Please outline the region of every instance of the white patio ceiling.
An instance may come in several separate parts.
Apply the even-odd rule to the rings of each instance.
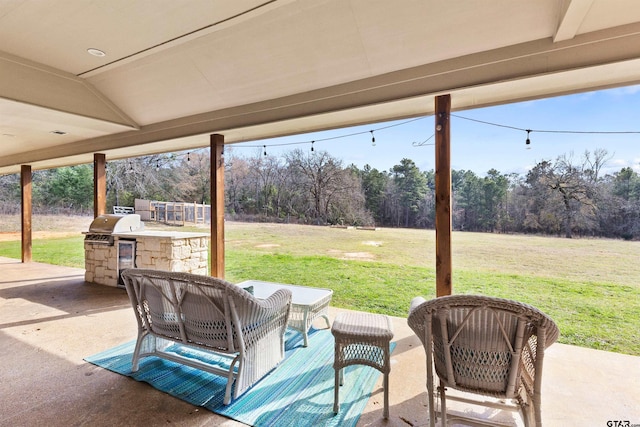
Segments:
[[[94,152],[106,153],[106,160],[208,146],[210,133],[220,133],[230,143],[433,113],[434,96],[450,92],[454,111],[640,82],[640,2],[633,0],[313,0],[12,0],[0,2],[0,174],[17,173],[23,163],[37,169],[92,162]],[[88,54],[90,47],[106,52],[102,58]]]

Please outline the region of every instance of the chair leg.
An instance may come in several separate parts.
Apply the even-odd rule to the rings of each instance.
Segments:
[[[136,342],[132,358],[132,367],[131,371],[136,373],[139,369],[140,354],[143,353],[143,347],[146,346],[150,345],[144,341],[150,340],[153,346],[154,352],[156,350],[156,346],[155,337],[151,336],[146,333],[139,333]]]
[[[383,380],[384,403],[383,416],[384,420],[389,418],[389,374],[385,372]]]
[[[140,351],[140,339],[138,339],[138,340],[135,347],[132,358],[132,366],[131,371],[136,373],[139,369]]]
[[[320,316],[323,317],[326,323],[327,327],[327,328],[331,328],[331,326],[329,318],[326,314],[324,314]]]
[[[521,410],[523,421],[524,427],[536,427],[538,424],[536,420],[536,412],[537,408],[532,401],[525,404],[521,404]]]
[[[441,400],[441,425],[442,427],[446,427],[447,425],[446,401],[446,389],[441,383],[438,387],[438,391],[440,392]]]
[[[341,384],[342,374],[342,370],[338,368],[334,368],[335,372],[334,394],[334,405],[333,409],[335,415],[339,412],[339,388]]]

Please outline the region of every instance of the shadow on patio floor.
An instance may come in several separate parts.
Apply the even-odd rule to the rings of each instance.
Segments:
[[[146,425],[171,424],[179,426],[237,426],[241,424],[188,404],[140,383],[84,362],[83,358],[135,338],[136,325],[125,290],[84,282],[84,270],[36,263],[23,264],[14,259],[0,258],[0,338],[3,350],[0,354],[3,380],[0,384],[0,425],[22,426],[45,425],[53,426],[86,425]],[[609,420],[629,420],[630,424],[640,424],[640,358],[554,343],[546,354],[543,385],[542,410],[544,426],[606,426]],[[392,355],[392,369],[390,379],[390,419],[382,420],[382,391],[380,379],[357,426],[424,426],[428,424],[424,349],[403,318],[393,318],[396,347]],[[331,308],[332,319],[340,310]]]

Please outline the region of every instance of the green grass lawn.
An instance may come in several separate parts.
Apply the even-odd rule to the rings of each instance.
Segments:
[[[637,338],[640,322],[640,242],[593,239],[571,239],[474,233],[453,233],[453,278],[454,293],[474,293],[514,299],[534,305],[553,317],[561,329],[560,342],[587,347],[635,355],[640,355],[640,342]],[[233,223],[226,222],[226,279],[235,282],[254,279],[329,288],[334,290],[333,306],[406,317],[410,300],[418,294],[427,298],[435,296],[435,233],[431,230],[384,229],[373,231],[290,225]],[[35,261],[84,268],[82,236],[73,237],[33,240],[33,257]],[[20,258],[20,241],[0,242],[0,256]],[[180,232],[195,230],[190,228],[179,228]]]

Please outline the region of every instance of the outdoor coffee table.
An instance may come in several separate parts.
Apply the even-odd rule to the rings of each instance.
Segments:
[[[289,289],[292,293],[292,302],[288,326],[303,333],[304,345],[306,348],[308,344],[308,332],[314,320],[319,317],[323,317],[329,329],[330,325],[328,314],[328,308],[332,297],[333,291],[330,289],[309,287],[253,280],[249,280],[236,284],[244,288],[252,286],[254,296],[259,299],[266,299],[274,292],[280,289]]]

